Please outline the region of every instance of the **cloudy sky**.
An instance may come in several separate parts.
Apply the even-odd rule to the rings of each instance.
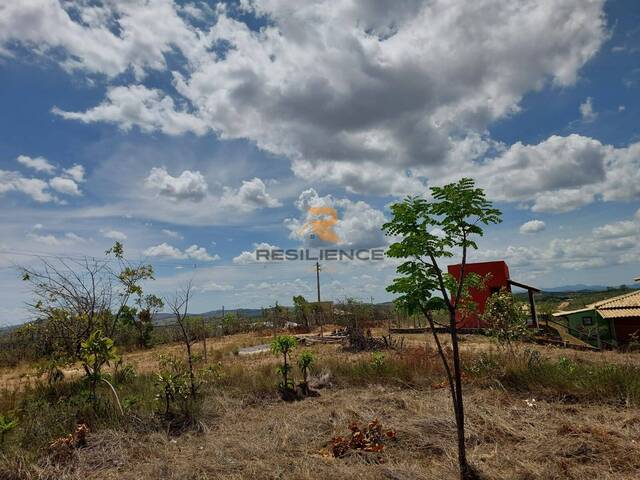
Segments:
[[[291,248],[310,243],[299,231],[310,206],[333,206],[341,216],[336,228],[343,247],[383,247],[387,241],[379,231],[391,203],[407,195],[422,195],[432,186],[472,175],[504,212],[504,223],[487,231],[475,260],[506,259],[514,278],[541,286],[630,283],[640,270],[640,3],[634,0],[390,0],[245,0],[229,2],[150,0],[0,0],[0,324],[22,322],[27,295],[14,266],[33,263],[36,255],[99,256],[116,240],[123,242],[130,258],[152,262],[158,278],[148,289],[163,295],[192,278],[196,291],[194,311],[290,303],[291,295],[315,296],[315,274],[311,263],[255,264],[252,253],[257,246]],[[329,263],[322,274],[324,298],[351,296],[378,301],[391,299],[384,290],[395,270],[385,262]]]

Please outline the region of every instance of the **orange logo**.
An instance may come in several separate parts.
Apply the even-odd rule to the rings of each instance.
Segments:
[[[336,211],[334,208],[326,207],[310,207],[308,210],[309,215],[317,217],[305,223],[297,233],[302,234],[311,229],[313,235],[315,235],[324,241],[332,243],[338,243],[340,239],[333,229],[339,219]]]

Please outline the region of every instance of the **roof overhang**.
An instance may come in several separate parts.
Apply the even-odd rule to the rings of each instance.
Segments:
[[[574,314],[583,312],[592,311],[595,309],[593,308],[581,308],[583,309],[578,309],[570,311],[566,311],[558,312],[552,314],[553,317],[559,317]]]

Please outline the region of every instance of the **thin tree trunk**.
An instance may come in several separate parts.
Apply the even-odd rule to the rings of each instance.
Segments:
[[[192,399],[195,399],[196,395],[195,381],[193,369],[193,365],[190,340],[189,342],[187,339],[186,344],[188,356],[188,361],[190,381],[190,387]]]
[[[284,356],[284,386],[283,390],[287,390],[288,388],[288,369],[287,354],[285,351]]]
[[[462,374],[460,362],[458,339],[455,312],[454,310],[450,312],[451,328],[451,336],[453,353],[454,373],[456,397],[455,402],[455,407],[457,430],[458,452],[458,459],[460,471],[460,478],[464,480],[468,478],[469,468],[466,457],[464,414],[463,396],[462,387]]]
[[[457,407],[455,388],[455,385],[452,373],[441,343],[439,338],[435,330],[435,325],[432,318],[431,313],[427,311],[423,311],[428,322],[440,357],[444,367],[449,385],[449,388],[452,398],[454,413]]]

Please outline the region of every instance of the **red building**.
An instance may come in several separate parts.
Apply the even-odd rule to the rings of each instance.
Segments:
[[[503,261],[494,261],[490,262],[468,263],[465,266],[465,276],[471,273],[477,274],[485,279],[485,284],[483,289],[472,289],[470,293],[473,301],[476,305],[475,312],[458,312],[457,321],[458,328],[482,328],[486,326],[480,317],[484,311],[486,302],[492,294],[504,289],[510,292],[512,285],[522,288],[528,291],[531,308],[532,318],[532,323],[537,326],[537,318],[533,293],[540,291],[533,287],[516,282],[510,279],[508,265]],[[460,279],[460,264],[448,265],[448,273],[458,280]]]

